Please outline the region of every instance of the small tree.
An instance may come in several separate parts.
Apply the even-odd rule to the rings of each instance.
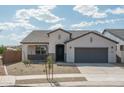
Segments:
[[[47,81],[48,79],[48,74],[47,71],[48,73],[47,68],[47,61],[45,64],[45,70]]]
[[[47,78],[49,80],[51,80],[51,77],[50,77],[52,74],[52,81],[53,79],[53,66],[54,62],[53,61],[52,56],[48,56],[47,58],[46,67],[46,75],[48,75]]]

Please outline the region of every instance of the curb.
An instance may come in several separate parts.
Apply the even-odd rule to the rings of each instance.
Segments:
[[[5,75],[8,75],[7,69],[5,65],[2,67],[4,67]]]

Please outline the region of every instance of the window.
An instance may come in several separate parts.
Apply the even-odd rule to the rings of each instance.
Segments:
[[[44,46],[39,45],[37,46],[36,47],[36,54],[46,54],[46,47]]]
[[[124,51],[124,45],[120,45],[120,51]]]

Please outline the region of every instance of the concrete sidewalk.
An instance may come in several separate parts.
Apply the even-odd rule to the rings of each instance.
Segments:
[[[117,75],[113,74],[56,74],[55,73],[54,78],[58,78],[71,77],[84,77],[89,81],[124,81],[124,74],[115,74]],[[27,76],[15,76],[15,79],[17,80],[21,80],[28,79],[26,80],[31,79],[41,79],[46,78],[46,75],[29,75]]]
[[[15,85],[15,79],[16,81],[15,76],[0,76],[0,86],[11,86]]]
[[[79,81],[81,82],[77,81],[79,82],[59,82],[59,86],[56,86],[56,85],[52,83],[53,84],[48,83],[36,84],[18,84],[14,86],[28,86],[31,87],[29,86],[38,87],[124,87],[124,82],[119,82],[115,81],[117,82],[112,81],[114,82],[110,81],[109,82],[107,81],[108,82],[94,81]]]
[[[106,75],[102,74],[56,74],[55,73],[54,78],[62,78],[67,77],[65,78],[69,77],[67,78],[74,77],[84,77],[88,80],[86,81],[81,81],[75,82],[77,81],[71,82],[57,82],[61,85],[59,86],[124,86],[124,75],[120,74],[117,75],[113,74],[109,75],[111,74],[104,74]],[[0,76],[0,86],[45,86],[43,87],[47,86],[49,87],[52,85],[50,84],[50,83],[34,84],[21,84],[15,85],[15,81],[18,80],[22,80],[37,79],[41,79],[46,78],[46,75],[28,75],[24,76]],[[54,83],[53,85],[51,86],[54,86]]]
[[[46,75],[32,75],[18,76],[12,76],[6,75],[8,76],[0,76],[0,86],[14,86],[17,79],[18,80],[23,80],[36,79],[42,79],[46,78]],[[82,74],[56,74],[55,73],[54,78],[59,78],[72,77],[83,77]],[[48,86],[50,85],[48,84],[47,84]],[[44,85],[45,85],[45,84],[44,83]]]
[[[46,78],[46,75],[29,75],[25,76],[15,76],[15,79],[18,80],[31,79],[41,79]],[[71,77],[83,77],[83,75],[81,74],[54,74],[54,78],[58,78]]]

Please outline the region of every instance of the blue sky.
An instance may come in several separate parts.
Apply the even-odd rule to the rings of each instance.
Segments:
[[[102,32],[104,29],[109,28],[113,28],[111,29],[117,28],[124,29],[124,6],[115,5],[111,5],[95,6],[86,6],[84,5],[80,6],[70,5],[48,6],[20,5],[14,6],[16,5],[4,6],[6,5],[1,5],[0,8],[0,45],[19,45],[21,40],[28,34],[33,30],[37,29],[46,30],[52,30],[58,28],[77,30],[96,30]]]

